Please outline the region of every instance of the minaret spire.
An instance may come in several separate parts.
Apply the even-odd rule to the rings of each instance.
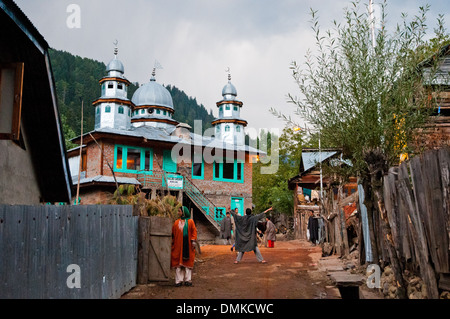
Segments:
[[[115,58],[117,58],[118,50],[118,41],[117,39],[113,42],[114,46],[114,52]]]

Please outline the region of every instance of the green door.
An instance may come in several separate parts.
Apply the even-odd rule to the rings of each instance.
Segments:
[[[244,215],[244,199],[240,197],[231,197],[231,206],[230,204],[231,210],[234,210],[237,206],[238,210],[238,214],[242,216]]]
[[[176,173],[177,171],[177,163],[172,160],[171,154],[171,150],[164,150],[163,155],[163,169],[165,172]]]

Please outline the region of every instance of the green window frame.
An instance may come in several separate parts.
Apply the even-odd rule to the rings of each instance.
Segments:
[[[224,207],[215,207],[214,210],[214,220],[219,221],[221,221],[224,217],[225,219],[226,213],[226,208]]]
[[[216,181],[229,182],[240,183],[244,183],[244,162],[235,158],[233,163],[226,162],[225,160],[221,162],[213,162],[213,180]]]
[[[153,168],[153,150],[149,148],[145,148],[134,146],[119,145],[115,145],[114,154],[114,172],[137,173],[141,171],[144,171],[149,174],[152,174]]]
[[[111,111],[111,106],[107,105],[105,108],[105,113],[110,113]]]
[[[230,130],[230,126],[228,125],[226,126],[225,127],[225,132],[229,132]]]
[[[119,114],[124,114],[124,110],[123,106],[119,106],[118,111]]]

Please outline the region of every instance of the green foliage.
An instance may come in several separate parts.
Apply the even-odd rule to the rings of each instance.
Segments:
[[[264,164],[261,160],[253,165],[253,203],[257,212],[262,211],[271,206],[278,212],[290,214],[293,212],[293,194],[288,188],[288,180],[298,174],[301,157],[301,150],[304,143],[304,138],[302,132],[294,131],[293,127],[286,127],[279,138],[271,134],[262,131],[258,139],[259,143],[258,147],[265,147],[261,144],[267,144],[268,157],[278,156],[279,163],[278,168],[274,174],[262,174],[262,168],[270,165],[274,163]],[[273,150],[272,145],[276,138],[278,138],[279,147]]]
[[[53,74],[55,81],[56,91],[60,113],[66,118],[66,129],[70,129],[78,136],[81,132],[81,109],[82,101],[84,101],[84,120],[83,126],[84,132],[90,131],[94,128],[95,120],[94,108],[92,104],[100,95],[100,88],[99,81],[105,74],[106,64],[94,60],[73,55],[67,52],[50,49],[49,51]],[[63,134],[68,135],[72,134],[65,130]]]

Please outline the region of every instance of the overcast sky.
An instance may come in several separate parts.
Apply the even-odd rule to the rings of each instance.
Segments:
[[[143,84],[149,81],[156,59],[164,68],[157,71],[156,79],[160,84],[173,85],[184,91],[218,116],[216,102],[222,99],[221,92],[227,81],[226,68],[230,68],[233,83],[237,90],[239,100],[243,102],[241,117],[247,120],[250,128],[283,128],[285,123],[272,115],[268,110],[273,107],[288,115],[293,115],[293,105],[287,103],[287,93],[298,94],[289,68],[291,61],[302,64],[307,48],[314,49],[314,37],[310,23],[310,9],[318,10],[321,25],[325,31],[333,19],[342,20],[344,8],[351,3],[346,0],[150,0],[14,0],[53,48],[67,51],[73,54],[107,63],[113,58],[114,40],[118,40],[119,58],[124,64],[126,77],[131,81]],[[447,28],[449,29],[449,0],[388,0],[388,21],[399,21],[402,11],[412,16],[418,12],[418,6],[431,5],[428,22],[431,33],[439,12],[445,15]],[[73,11],[67,12],[69,4],[77,4],[80,9],[80,28],[69,28],[67,22]]]

